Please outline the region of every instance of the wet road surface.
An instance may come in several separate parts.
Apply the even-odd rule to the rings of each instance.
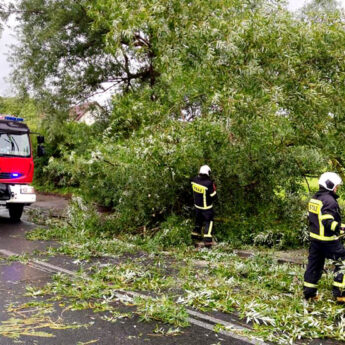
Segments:
[[[166,336],[153,333],[157,327],[167,330],[171,327],[157,322],[140,322],[138,315],[128,319],[121,319],[113,323],[102,319],[103,313],[95,313],[91,310],[76,311],[66,310],[63,303],[50,302],[48,297],[24,297],[27,286],[42,286],[51,280],[54,270],[44,269],[48,267],[33,264],[4,260],[0,262],[0,344],[34,344],[38,345],[61,344],[69,345],[98,344],[106,345],[166,344],[190,345],[197,344],[213,345],[228,344],[239,345],[248,344],[248,342],[217,333],[199,326],[193,325],[183,330],[182,334],[175,336]],[[36,226],[24,221],[17,224],[10,223],[6,209],[1,208],[0,213],[0,251],[19,254],[34,254],[36,250],[42,250],[55,243],[47,241],[29,241],[25,239],[25,233]],[[64,257],[55,257],[50,260],[56,267],[73,271],[78,269],[78,265],[73,263],[73,259]],[[52,311],[44,316],[37,314],[38,309],[34,306],[28,309],[22,310],[19,305],[30,302],[51,304]],[[73,325],[81,327],[74,329],[53,329],[56,322],[60,327]],[[118,308],[124,311],[129,307],[116,302]],[[33,331],[38,333],[33,336],[26,335]]]
[[[253,340],[247,340],[234,334],[234,337],[214,332],[212,327],[216,324],[197,316],[191,316],[195,322],[190,327],[183,329],[183,333],[175,336],[165,336],[154,332],[157,327],[166,331],[171,327],[158,322],[142,322],[136,314],[132,313],[133,317],[125,319],[118,319],[115,323],[104,320],[105,313],[95,313],[91,310],[73,311],[67,308],[63,300],[59,302],[49,301],[49,296],[40,297],[24,296],[29,286],[40,287],[51,281],[53,275],[64,270],[71,275],[84,264],[65,256],[48,257],[46,261],[35,261],[35,250],[41,251],[50,246],[58,245],[51,241],[28,241],[25,237],[25,233],[33,229],[37,226],[26,221],[16,224],[10,222],[7,210],[0,208],[0,345],[14,344],[43,345],[84,345],[88,344],[109,345],[140,345],[144,344],[153,345],[159,344],[194,345],[219,345],[226,344],[239,345],[259,343]],[[35,206],[37,210],[41,210],[45,213],[50,213],[49,196],[45,196],[40,199],[41,204]],[[59,216],[62,215],[67,201],[54,198],[53,203]],[[10,258],[13,253],[20,255],[31,254],[30,261],[21,263]],[[308,345],[336,345],[344,343],[327,340],[313,340]],[[122,312],[133,311],[130,306],[125,305],[118,301],[113,306]],[[211,316],[230,322],[231,316],[220,313]],[[30,307],[22,308],[23,303],[37,303]],[[50,312],[46,314],[41,312],[45,309],[50,308]],[[44,260],[39,255],[36,260]]]

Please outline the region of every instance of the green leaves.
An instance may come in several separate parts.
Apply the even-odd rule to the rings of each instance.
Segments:
[[[165,323],[174,325],[176,327],[185,327],[189,326],[188,315],[184,307],[175,303],[173,299],[164,295],[159,298],[151,298],[145,299],[139,298],[135,298],[135,302],[138,308],[138,311],[141,315],[141,319],[147,321],[155,320],[159,320]]]
[[[327,169],[344,172],[344,112],[345,102],[343,49],[345,42],[342,13],[329,11],[320,21],[309,21],[293,16],[285,9],[282,1],[197,0],[193,1],[121,1],[21,0],[19,8],[24,11],[21,17],[21,45],[16,52],[18,84],[33,91],[42,102],[48,119],[44,125],[51,141],[48,152],[53,156],[38,176],[58,187],[76,187],[87,200],[113,208],[113,232],[130,231],[156,226],[173,214],[186,218],[191,216],[192,201],[189,180],[196,173],[199,166],[206,163],[211,166],[220,196],[216,212],[220,219],[217,236],[227,240],[236,238],[239,243],[262,242],[263,237],[280,246],[296,245],[305,227],[303,201],[305,179]],[[70,104],[101,90],[105,83],[114,89],[111,114],[105,121],[91,129],[66,122]]]
[[[14,9],[14,7],[13,3],[7,1],[6,4],[0,4],[0,38],[3,28],[3,24],[6,23],[7,20],[9,16],[13,13]]]

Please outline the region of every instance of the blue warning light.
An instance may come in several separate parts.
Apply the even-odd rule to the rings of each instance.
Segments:
[[[25,120],[22,118],[17,117],[8,115],[0,114],[0,120],[5,120],[9,121],[22,122]]]
[[[4,116],[5,120],[12,121],[23,122],[24,120],[23,118],[19,118],[11,116],[5,116],[5,118]]]

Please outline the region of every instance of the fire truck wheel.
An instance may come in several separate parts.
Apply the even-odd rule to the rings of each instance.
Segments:
[[[9,213],[11,221],[15,222],[19,222],[23,212],[24,205],[22,204],[10,204],[12,205],[8,205]]]

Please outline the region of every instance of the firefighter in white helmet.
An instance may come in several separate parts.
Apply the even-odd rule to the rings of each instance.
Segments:
[[[192,179],[192,185],[194,200],[194,204],[196,212],[196,219],[195,228],[192,234],[192,240],[197,247],[199,241],[203,241],[206,247],[210,247],[214,244],[212,236],[214,216],[213,206],[213,202],[216,196],[216,188],[214,182],[210,179],[211,168],[207,165],[200,166],[199,175]],[[204,223],[205,225],[204,230],[203,227]]]
[[[308,207],[309,215],[310,237],[310,244],[308,262],[307,268],[304,277],[304,295],[307,300],[312,299],[318,299],[317,292],[317,284],[322,274],[326,258],[334,260],[335,264],[333,288],[333,297],[340,303],[345,303],[345,277],[341,269],[342,263],[345,259],[345,250],[341,242],[338,238],[339,234],[344,233],[344,224],[341,223],[340,209],[337,200],[338,199],[337,190],[342,183],[340,176],[332,172],[327,172],[322,174],[319,180],[319,190],[309,202]]]

